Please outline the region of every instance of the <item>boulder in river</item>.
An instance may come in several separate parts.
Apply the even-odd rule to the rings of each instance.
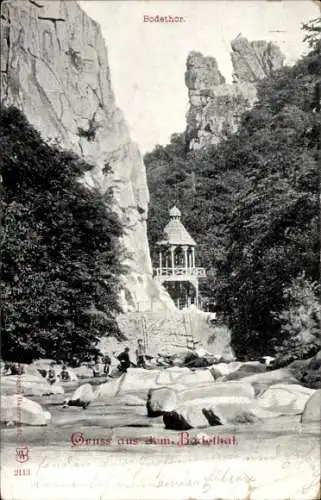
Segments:
[[[33,401],[18,394],[8,396],[1,396],[1,422],[12,422],[20,425],[25,425],[42,426],[47,425],[51,418],[50,413],[44,410],[39,403]]]
[[[274,418],[280,414],[269,411],[261,407],[255,399],[243,397],[236,398],[234,397],[218,397],[205,400],[195,400],[180,405],[174,410],[163,415],[163,419],[165,428],[175,430],[185,430],[191,428],[196,428],[209,426],[224,425],[230,424],[235,425],[253,423],[268,418]],[[207,424],[205,423],[206,418]]]
[[[143,394],[147,397],[149,390],[167,386],[171,387],[173,385],[179,386],[180,390],[197,387],[201,385],[210,384],[215,385],[214,379],[209,369],[192,370],[188,368],[180,367],[173,367],[165,370],[148,370],[141,368],[131,368],[119,378],[108,381],[100,385],[97,389],[96,398],[100,400],[105,400],[118,395],[137,393]]]
[[[174,411],[163,414],[163,420],[166,429],[179,430],[187,430],[193,428],[204,428],[209,426],[207,418],[199,408],[193,406],[187,405],[182,405]]]
[[[230,373],[226,375],[222,378],[222,381],[224,381],[239,380],[251,375],[259,373],[262,373],[266,371],[266,365],[257,361],[255,362],[246,362],[241,364],[237,369]]]
[[[162,388],[151,389],[148,393],[146,405],[148,417],[157,417],[164,414],[164,412],[168,412],[173,411],[176,407],[178,403],[179,398],[178,393],[174,388],[168,387],[160,387]]]
[[[233,372],[237,370],[242,364],[242,362],[236,361],[232,361],[234,362],[227,363],[223,362],[212,365],[211,370],[212,373],[215,379],[221,377],[228,375]]]
[[[306,388],[298,384],[276,384],[271,386],[258,397],[259,404],[271,411],[276,411],[285,415],[296,415],[302,413],[306,403],[315,391],[312,389]]]
[[[161,370],[148,370],[141,368],[129,368],[125,374],[121,377],[120,382],[118,394],[125,394],[137,392],[146,392],[147,395],[149,389],[158,386],[157,381]]]
[[[95,401],[105,402],[107,403],[113,398],[119,394],[119,390],[122,382],[126,374],[123,374],[121,377],[109,380],[106,382],[98,385],[96,390],[95,393]]]
[[[302,423],[313,422],[320,422],[321,420],[321,389],[319,389],[314,392],[307,401],[303,410],[301,421]]]
[[[31,366],[38,370],[45,378],[47,374],[51,364],[54,363],[55,363],[55,361],[51,359],[37,359],[39,360],[34,360]]]
[[[89,378],[93,377],[93,369],[85,365],[82,365],[78,367],[73,369],[74,372],[79,379],[84,378]]]
[[[88,404],[92,402],[94,398],[94,394],[92,386],[88,383],[82,385],[76,389],[68,403],[69,406],[83,406]]]
[[[208,384],[214,384],[214,378],[210,370],[206,368],[204,369],[191,369],[184,367],[173,367],[165,370],[161,370],[159,371],[155,380],[155,387],[166,386],[172,386],[173,384],[177,384],[186,388],[198,386]]]
[[[244,401],[232,398],[233,400],[216,403],[218,404],[207,405],[207,407],[202,410],[211,426],[231,424],[235,425],[242,424],[254,423],[268,416],[272,416],[268,412],[266,413],[256,404],[253,401],[244,399]]]
[[[251,384],[240,382],[230,382],[224,383],[216,382],[218,383],[196,386],[193,388],[184,389],[184,386],[174,384],[170,386],[153,389],[149,391],[146,405],[148,416],[158,416],[165,412],[167,412],[175,410],[177,405],[183,403],[192,403],[195,399],[199,402],[215,398],[240,398],[238,397],[254,398],[254,389]]]
[[[292,374],[290,370],[286,368],[281,368],[279,369],[273,370],[262,373],[257,373],[243,378],[242,382],[250,383],[254,388],[256,394],[259,394],[265,390],[272,385],[277,384],[297,384],[298,381],[294,374]]]
[[[23,364],[20,366],[22,366],[24,371],[23,375],[25,375],[39,377],[40,372],[39,371],[33,364]]]
[[[64,390],[60,384],[54,384],[50,385],[39,373],[37,376],[29,375],[10,375],[1,377],[1,390],[4,395],[12,395],[17,393],[17,392],[22,394],[25,396],[39,396],[55,394],[64,394]]]

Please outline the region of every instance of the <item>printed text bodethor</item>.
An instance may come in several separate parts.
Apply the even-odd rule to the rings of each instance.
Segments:
[[[158,15],[154,16],[148,15],[144,15],[143,18],[143,22],[146,23],[183,23],[186,21],[184,17],[180,16],[170,16],[172,15],[164,16],[160,16]]]

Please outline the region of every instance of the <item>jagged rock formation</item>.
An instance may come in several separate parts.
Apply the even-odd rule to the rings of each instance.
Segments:
[[[227,84],[224,77],[220,72],[216,60],[212,57],[204,57],[200,52],[191,52],[187,58],[185,80],[188,91],[190,108],[187,114],[187,122],[186,135],[190,149],[198,149],[207,144],[216,144],[230,132],[235,132],[242,113],[254,105],[256,98],[256,82],[270,75],[274,71],[282,67],[284,58],[279,48],[270,42],[262,41],[249,42],[246,38],[238,37],[231,42],[232,52],[231,56],[234,70],[232,84]]]
[[[169,297],[153,280],[146,228],[147,211],[149,198],[145,169],[137,146],[131,141],[122,112],[116,106],[113,92],[106,48],[99,25],[86,15],[74,0],[3,0],[1,8],[1,98],[4,105],[14,104],[22,110],[33,125],[47,139],[57,139],[62,146],[73,150],[95,166],[94,170],[82,181],[90,186],[97,187],[103,194],[111,185],[114,189],[115,208],[121,216],[125,230],[123,241],[127,254],[123,263],[129,266],[129,272],[124,278],[122,301],[125,310],[154,310],[174,307]],[[113,174],[107,173],[111,167]]]
[[[225,80],[224,76],[220,73],[216,59],[213,57],[204,57],[201,53],[192,51],[189,55],[186,63],[187,69],[185,75],[185,82],[187,87],[192,89],[194,88],[202,90],[203,89],[207,89],[217,85],[224,84]]]
[[[279,47],[271,42],[262,41],[255,41],[249,42],[245,37],[238,37],[231,42],[232,51],[231,55],[234,71],[234,79],[237,81],[250,82],[254,83],[261,79],[270,76],[276,70],[283,66],[284,57]]]

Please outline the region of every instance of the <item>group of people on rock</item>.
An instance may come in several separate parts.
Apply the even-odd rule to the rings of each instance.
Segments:
[[[149,364],[146,361],[146,350],[142,339],[138,339],[137,343],[137,347],[135,352],[136,356],[136,364],[131,359],[129,347],[125,347],[123,351],[118,355],[113,354],[119,362],[119,364],[117,368],[119,373],[125,373],[129,367],[139,367],[147,369]],[[68,367],[64,364],[60,367],[58,362],[52,361],[46,370],[38,370],[47,380],[51,385],[58,381],[61,382],[67,382],[71,380],[71,378]],[[86,365],[92,370],[93,377],[110,376],[114,376],[111,372],[111,367],[112,363],[111,358],[107,355],[97,355]],[[19,363],[6,362],[1,364],[2,371],[1,375],[20,375],[24,373],[24,367]]]
[[[146,352],[144,344],[142,339],[138,339],[137,343],[136,354],[136,365],[130,359],[130,351],[129,347],[125,347],[124,351],[117,356],[117,359],[121,362],[118,368],[120,372],[125,373],[130,366],[134,366],[138,367],[147,368],[146,359]]]
[[[70,375],[66,366],[64,365],[63,365],[59,375],[60,376],[58,376],[55,369],[54,368],[56,364],[55,362],[51,362],[49,367],[47,377],[49,383],[52,384],[56,382],[58,378],[59,377],[59,380],[64,382],[69,381],[70,381]]]
[[[107,376],[110,374],[111,364],[111,358],[107,355],[103,355],[105,356],[96,356],[95,358],[93,368],[92,366],[93,372],[93,376],[96,377],[103,376]]]
[[[25,370],[24,371],[24,367],[19,363],[9,362],[5,362],[7,363],[2,363],[3,369],[3,373],[0,374],[7,375],[23,375]]]

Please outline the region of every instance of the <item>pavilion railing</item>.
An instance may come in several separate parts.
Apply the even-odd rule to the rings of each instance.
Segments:
[[[195,267],[189,268],[191,267],[173,267],[175,268],[167,267],[164,267],[160,268],[154,268],[154,273],[156,277],[177,276],[191,276],[198,277],[203,278],[201,277],[206,277],[206,273],[205,268]]]

